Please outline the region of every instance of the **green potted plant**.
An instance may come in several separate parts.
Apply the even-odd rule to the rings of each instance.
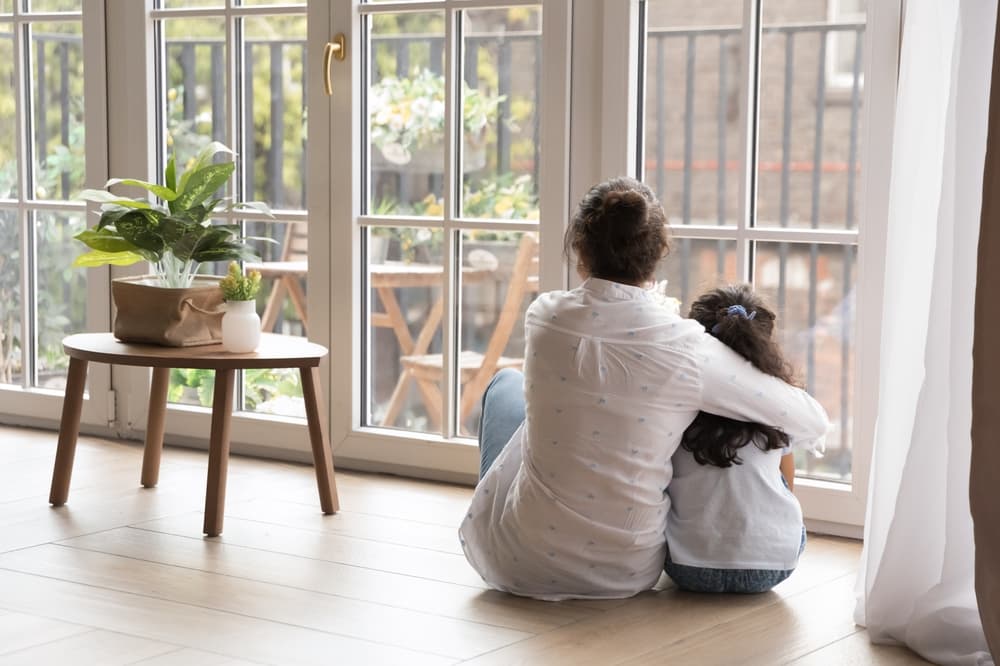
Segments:
[[[104,190],[83,190],[78,198],[102,204],[98,225],[75,236],[90,249],[74,261],[74,266],[130,265],[145,260],[153,265],[154,275],[112,280],[112,295],[116,305],[115,336],[124,341],[183,346],[217,343],[221,338],[222,295],[218,285],[221,278],[197,275],[201,264],[210,262],[259,259],[258,252],[241,235],[239,225],[213,224],[211,217],[241,207],[269,213],[267,206],[258,202],[236,203],[217,198],[215,194],[229,179],[235,168],[230,148],[213,141],[195,157],[186,171],[178,175],[174,154],[168,158],[162,185],[135,179],[110,179],[105,186],[126,185],[140,187],[156,197],[149,199],[123,197]],[[217,161],[216,155],[230,156],[226,161]]]
[[[225,313],[222,319],[222,342],[227,351],[238,353],[254,352],[260,342],[261,332],[261,320],[256,311],[256,299],[261,283],[260,271],[252,270],[244,276],[238,263],[233,260],[229,265],[227,274],[220,282],[221,291],[226,302]]]

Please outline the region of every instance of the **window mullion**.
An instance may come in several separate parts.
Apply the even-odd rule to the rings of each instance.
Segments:
[[[13,26],[14,73],[16,81],[14,95],[21,98],[15,101],[17,167],[18,187],[18,207],[17,220],[20,230],[20,283],[22,287],[21,308],[21,323],[22,387],[29,388],[33,385],[35,373],[33,316],[37,300],[34,293],[34,235],[27,203],[32,186],[30,181],[33,176],[30,166],[32,153],[31,139],[32,135],[30,81],[30,42],[28,38],[29,24],[15,19]],[[18,13],[18,3],[15,2],[15,17]]]
[[[244,93],[242,83],[244,45],[243,40],[242,21],[233,11],[234,0],[225,0],[225,42],[224,55],[226,64],[227,80],[224,85],[226,102],[225,107],[227,115],[225,127],[226,135],[226,144],[237,153],[236,167],[229,185],[233,201],[244,201],[243,194],[247,166],[244,157],[246,153],[241,141],[242,134],[240,123],[241,113],[244,107]],[[245,410],[245,370],[240,370],[236,372],[235,401],[236,409],[240,411]],[[234,222],[231,212],[226,212],[225,223],[230,224]],[[245,223],[240,219],[241,234],[246,234]]]
[[[458,189],[461,176],[458,170],[457,149],[462,126],[457,120],[461,106],[459,58],[457,52],[457,42],[460,38],[460,28],[461,12],[449,6],[445,13],[444,59],[445,113],[444,141],[445,155],[442,190],[444,223],[443,280],[443,314],[441,331],[442,339],[443,398],[441,419],[443,436],[450,439],[456,435],[458,383],[458,333],[460,325],[459,298],[459,244],[456,231],[449,224],[456,216],[459,205]]]
[[[756,214],[757,184],[757,138],[759,115],[759,93],[761,10],[762,0],[744,0],[742,33],[743,93],[741,155],[740,208],[737,220],[738,237],[737,242],[737,279],[748,281],[752,274],[750,241],[746,232],[753,226]]]

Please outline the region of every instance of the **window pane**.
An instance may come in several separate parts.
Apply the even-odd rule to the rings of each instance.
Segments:
[[[37,323],[38,339],[37,386],[60,389],[65,387],[65,377],[68,366],[68,358],[63,351],[61,341],[66,335],[86,331],[87,270],[71,267],[74,258],[81,253],[82,245],[72,237],[86,228],[84,213],[39,211],[34,213],[37,250]]]
[[[28,0],[29,11],[36,12],[82,12],[82,0]]]
[[[722,285],[738,281],[736,269],[736,241],[689,239],[673,239],[671,253],[659,264],[656,274],[656,280],[668,280],[666,294],[680,300],[681,315],[686,315],[692,301],[705,292]]]
[[[5,95],[0,98],[0,199],[17,197],[19,189],[18,176],[18,163],[16,157],[16,136],[15,99],[14,95]],[[8,24],[0,24],[0,85],[6,90],[15,90],[13,36],[12,27]]]
[[[251,369],[243,372],[244,410],[253,412],[292,417],[306,418],[305,405],[302,392],[301,377],[298,369]]]
[[[804,387],[824,405],[835,428],[828,437],[826,451],[822,459],[804,454],[796,455],[799,472],[807,476],[849,482],[851,478],[852,415],[854,363],[856,247],[849,246],[779,243],[758,243],[756,247],[755,286],[777,312],[780,340],[786,357],[793,364]]]
[[[375,227],[368,230],[368,273],[370,318],[366,354],[369,424],[425,432],[441,433],[441,324],[443,309],[442,231],[437,229],[398,227]]]
[[[0,0],[0,14],[11,14],[13,11],[13,0]]]
[[[538,219],[538,194],[539,116],[537,108],[541,71],[541,10],[532,6],[504,9],[472,10],[464,12],[464,79],[462,111],[462,156],[463,190],[462,215],[466,217],[512,219]]]
[[[21,292],[21,229],[17,214],[13,211],[0,210],[0,384],[23,384],[23,374],[21,348],[21,311],[22,307]]]
[[[805,17],[802,8],[812,3],[781,3],[764,0],[765,14],[769,19],[764,23],[761,50],[761,75],[757,225],[805,228],[856,228],[860,197],[861,78],[863,51],[864,14],[849,17],[857,22],[831,26],[824,12],[818,17]],[[794,23],[808,18],[821,21],[808,26]]]
[[[243,6],[264,5],[298,6],[302,6],[306,4],[306,0],[238,0],[238,4]]]
[[[166,81],[164,117],[166,121],[165,133],[168,150],[175,151],[178,171],[207,144],[213,140],[226,143],[226,96],[225,25],[223,20],[200,17],[174,19],[163,21]]]
[[[224,0],[160,0],[161,6],[164,8],[174,9],[223,7],[225,3]]]
[[[644,179],[659,195],[673,224],[734,224],[738,211],[740,155],[740,29],[743,3],[718,0],[697,3],[686,0],[647,0],[646,7],[648,29],[646,39],[643,131],[644,135]]]
[[[844,0],[827,0],[823,2],[789,2],[785,0],[762,0],[762,23],[810,22],[825,21],[829,18],[829,7]]]
[[[279,209],[305,209],[306,116],[304,79],[306,16],[269,16],[264,18],[244,18],[247,43],[245,47],[243,73],[245,89],[253,92],[245,97],[243,161],[248,166],[246,190],[250,199],[266,201],[271,207]]]
[[[178,404],[197,406],[208,408],[212,406],[214,391],[214,371],[207,369],[181,369],[175,368],[170,370],[170,383],[168,391],[168,402]]]
[[[247,263],[247,270],[258,270],[263,274],[262,287],[258,297],[258,311],[261,315],[263,331],[300,336],[307,336],[306,323],[306,288],[308,261],[308,234],[306,222],[247,222],[246,234],[251,237],[274,238],[276,243],[258,242],[254,243],[262,261]]]
[[[441,217],[442,178],[444,162],[445,93],[443,71],[444,15],[440,12],[383,14],[370,17],[370,84],[368,96],[368,137],[370,149],[368,213]]]
[[[462,268],[460,357],[461,377],[459,416],[460,434],[476,436],[478,432],[481,397],[490,379],[497,370],[508,367],[522,369],[524,353],[524,313],[538,291],[538,247],[537,234],[482,230],[462,233]]]
[[[34,118],[34,197],[40,199],[70,199],[83,187],[85,176],[83,57],[81,24],[77,21],[54,23],[40,23],[31,25],[31,41],[32,65],[31,69]]]

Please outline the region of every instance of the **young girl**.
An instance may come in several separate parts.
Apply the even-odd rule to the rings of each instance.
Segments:
[[[666,530],[668,550],[665,570],[679,588],[692,591],[750,593],[767,591],[790,575],[806,542],[800,506],[790,490],[794,476],[794,462],[789,450],[797,444],[780,428],[726,418],[702,411],[682,435],[681,446],[672,457],[674,476],[667,490],[672,502]],[[704,326],[707,332],[737,352],[758,370],[793,384],[791,369],[772,338],[775,316],[746,285],[719,288],[700,297],[692,305],[689,316]]]

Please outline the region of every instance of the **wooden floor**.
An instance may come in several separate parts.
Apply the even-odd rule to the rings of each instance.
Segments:
[[[68,505],[56,510],[46,504],[56,441],[55,433],[0,427],[0,664],[130,664],[195,666],[249,664],[781,664],[925,664],[904,649],[870,646],[865,632],[852,624],[853,590],[860,543],[813,535],[797,572],[770,594],[743,597],[701,596],[678,592],[663,578],[659,590],[625,601],[544,603],[488,591],[461,554],[455,530],[470,498],[471,489],[374,475],[338,472],[342,513],[321,516],[311,467],[234,457],[230,466],[225,531],[219,539],[201,537],[206,461],[204,452],[166,449],[158,489],[139,488],[140,445],[81,437]]]

